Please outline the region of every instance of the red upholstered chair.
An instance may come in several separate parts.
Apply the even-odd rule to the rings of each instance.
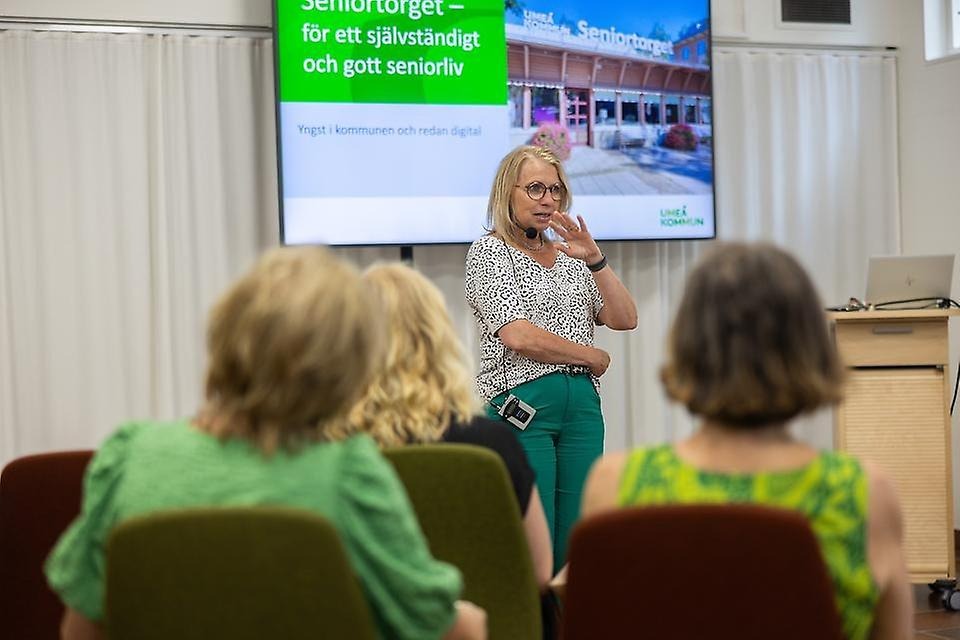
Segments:
[[[601,514],[580,523],[573,532],[569,549],[569,573],[566,587],[562,637],[567,640],[644,637],[666,640],[677,638],[812,640],[843,639],[831,581],[814,535],[802,515],[789,511],[748,505],[705,505],[632,508]]]
[[[71,451],[27,456],[11,461],[0,474],[0,637],[22,640],[56,640],[59,636],[59,627],[64,608],[59,599],[48,587],[42,570],[44,561],[58,538],[80,511],[83,475],[93,451]]]

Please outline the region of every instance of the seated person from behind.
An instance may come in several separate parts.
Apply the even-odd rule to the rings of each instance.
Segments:
[[[724,245],[700,263],[691,274],[669,336],[667,363],[660,372],[667,394],[703,420],[693,436],[674,444],[607,456],[596,464],[588,479],[583,508],[584,517],[617,507],[681,503],[746,502],[798,511],[808,518],[822,551],[835,588],[835,596],[846,636],[852,640],[911,638],[912,603],[903,556],[900,507],[890,480],[882,470],[841,453],[819,452],[791,437],[787,424],[794,417],[840,400],[842,372],[814,286],[800,265],[787,253],[769,245]]]
[[[101,446],[86,473],[82,513],[59,540],[45,566],[49,582],[67,606],[62,629],[64,639],[100,638],[104,598],[105,543],[112,528],[131,517],[172,508],[269,504],[302,508],[325,516],[338,529],[383,638],[485,638],[485,613],[469,603],[456,603],[462,586],[458,570],[431,557],[402,485],[371,439],[362,435],[337,443],[327,442],[326,426],[355,401],[356,390],[363,388],[383,345],[380,311],[365,294],[358,274],[322,248],[278,248],[267,253],[251,271],[232,286],[213,308],[207,332],[208,361],[205,403],[196,418],[163,424],[144,421],[124,425]]]
[[[504,460],[523,515],[525,532],[531,549],[537,583],[543,587],[551,577],[552,554],[545,514],[536,488],[534,473],[517,438],[506,424],[479,417],[480,406],[464,349],[455,332],[441,293],[430,281],[413,269],[400,264],[385,264],[372,266],[363,275],[364,288],[379,295],[385,310],[388,340],[385,358],[362,398],[339,424],[330,426],[334,437],[345,437],[355,433],[368,433],[382,447],[443,441],[479,445],[493,450]]]

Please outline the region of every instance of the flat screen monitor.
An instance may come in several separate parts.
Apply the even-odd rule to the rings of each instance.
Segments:
[[[485,233],[487,200],[498,162],[510,149],[523,144],[547,146],[563,160],[573,198],[572,214],[583,215],[597,240],[642,240],[710,238],[715,236],[713,118],[709,0],[274,0],[274,17],[282,239],[287,244],[404,245],[470,242]]]

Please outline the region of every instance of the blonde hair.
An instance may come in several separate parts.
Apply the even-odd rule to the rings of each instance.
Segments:
[[[208,367],[206,375],[206,401],[196,421],[199,428],[222,439],[235,438],[249,440],[267,454],[278,448],[293,450],[303,443],[326,439],[325,429],[329,422],[348,408],[363,387],[382,344],[382,327],[378,320],[381,312],[365,294],[357,271],[334,257],[329,251],[318,247],[277,248],[267,252],[252,269],[229,288],[211,310],[207,333]]]
[[[515,148],[502,159],[497,170],[488,201],[487,218],[487,230],[515,244],[521,244],[523,233],[513,219],[511,204],[512,195],[524,162],[533,159],[543,161],[553,166],[557,171],[559,179],[566,189],[563,199],[557,204],[559,211],[568,212],[572,204],[572,196],[569,186],[569,181],[559,158],[546,148],[528,145]]]
[[[737,428],[755,428],[786,421],[798,415],[841,400],[843,372],[817,292],[802,266],[786,252],[769,244],[723,244],[691,272],[669,336],[668,361],[660,372],[667,395],[686,406],[690,412]]]
[[[441,293],[429,280],[415,270],[400,264],[379,264],[369,268],[363,275],[363,284],[381,297],[388,327],[386,355],[362,398],[337,425],[331,427],[331,435],[342,438],[354,433],[368,433],[383,447],[439,440],[452,423],[466,423],[480,410],[466,353],[455,332]]]

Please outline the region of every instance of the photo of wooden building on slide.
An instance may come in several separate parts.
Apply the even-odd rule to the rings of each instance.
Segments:
[[[554,145],[566,161],[575,193],[706,193],[712,191],[712,97],[708,2],[687,0],[675,4],[646,2],[578,4],[578,15],[572,16],[526,2],[506,8],[509,118],[512,145],[530,142]],[[636,26],[648,27],[639,33]]]

